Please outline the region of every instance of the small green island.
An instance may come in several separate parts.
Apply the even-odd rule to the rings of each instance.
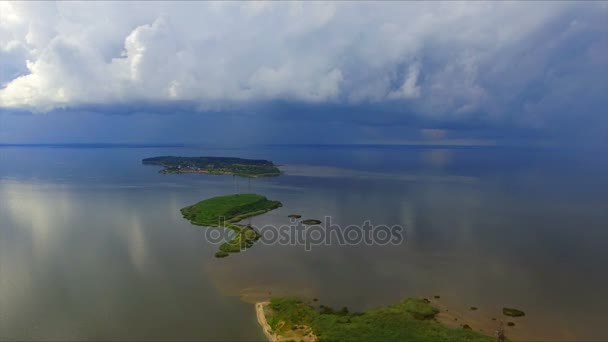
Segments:
[[[264,196],[256,194],[235,194],[210,198],[181,209],[181,212],[184,218],[190,220],[192,224],[201,226],[212,227],[222,227],[231,230],[236,234],[231,240],[220,245],[219,251],[214,255],[219,258],[225,257],[232,253],[237,253],[244,249],[251,247],[261,236],[252,226],[248,225],[237,224],[235,223],[248,217],[259,215],[282,206],[282,202],[269,200]]]
[[[440,311],[425,299],[409,298],[396,304],[359,313],[352,313],[346,308],[335,310],[322,305],[317,308],[296,298],[289,297],[285,298],[274,298],[267,302],[255,304],[258,320],[269,340],[274,341],[286,341],[290,340],[299,341],[481,341],[486,342],[495,341],[491,337],[483,335],[471,329],[446,327],[434,319]]]
[[[317,219],[307,219],[302,221],[302,223],[305,225],[317,225],[322,223],[323,222]]]
[[[142,163],[146,165],[157,165],[165,168],[159,171],[161,174],[186,173],[202,173],[216,175],[235,175],[245,177],[265,177],[278,176],[282,173],[272,161],[266,160],[247,159],[228,157],[189,157],[161,156],[143,159]]]

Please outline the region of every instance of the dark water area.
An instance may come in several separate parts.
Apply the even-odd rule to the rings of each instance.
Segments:
[[[527,313],[512,330],[513,339],[606,340],[608,293],[608,158],[595,151],[500,147],[306,146],[253,146],[245,148],[223,148],[199,146],[66,145],[12,146],[0,146],[0,340],[263,340],[251,302],[276,294],[319,298],[322,304],[361,311],[395,302],[406,297],[440,295],[443,304],[455,311],[477,306],[480,317],[499,317],[503,306],[520,308]],[[309,219],[329,216],[337,226],[360,225],[367,220],[375,224],[404,226],[405,242],[398,245],[314,246],[307,252],[302,245],[268,245],[259,243],[243,253],[223,259],[213,258],[218,246],[205,241],[205,228],[192,225],[181,217],[179,209],[211,196],[252,191],[282,202],[283,207],[250,220],[256,226],[289,224],[288,214],[297,213]],[[201,156],[226,156],[271,159],[286,172],[278,178],[248,179],[197,174],[158,174],[159,167],[140,164],[143,158],[162,155]]]

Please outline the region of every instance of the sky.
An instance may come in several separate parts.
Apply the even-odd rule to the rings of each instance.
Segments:
[[[310,143],[421,144],[440,141],[444,144],[573,144],[608,145],[608,2],[548,1],[515,2],[71,2],[0,2],[0,143],[63,143],[80,142],[129,143]]]

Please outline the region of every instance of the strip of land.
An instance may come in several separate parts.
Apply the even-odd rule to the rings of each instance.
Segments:
[[[245,177],[259,177],[278,176],[282,173],[273,162],[268,160],[261,160],[226,157],[188,157],[162,156],[143,159],[142,163],[148,165],[158,165],[165,168],[158,172],[165,174],[180,173],[201,173],[217,175],[235,175]]]
[[[275,335],[272,332],[272,330],[268,324],[264,313],[264,307],[270,303],[268,302],[259,302],[261,303],[256,303],[255,308],[256,306],[256,314],[257,320],[260,325],[262,328],[264,333],[270,342],[273,342],[277,340]]]

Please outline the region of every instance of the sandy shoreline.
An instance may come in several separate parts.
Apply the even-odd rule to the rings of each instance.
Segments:
[[[257,321],[259,321],[258,322],[262,328],[264,333],[268,339],[268,341],[273,342],[278,341],[278,340],[277,336],[272,333],[272,330],[267,321],[266,318],[264,311],[265,306],[269,304],[269,302],[259,302],[255,304]]]
[[[288,331],[280,335],[273,333],[272,329],[266,319],[265,309],[271,302],[266,301],[264,302],[258,302],[255,304],[256,310],[256,315],[258,322],[262,328],[264,333],[270,342],[292,341],[309,342],[318,341],[316,335],[312,332],[310,328],[306,326],[302,326],[298,329]],[[285,322],[279,322],[278,326],[280,326]]]

